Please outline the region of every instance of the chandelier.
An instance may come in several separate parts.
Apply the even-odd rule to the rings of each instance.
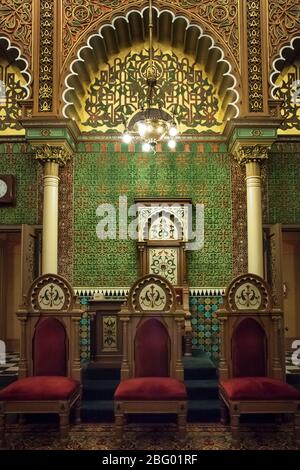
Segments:
[[[146,70],[146,83],[148,87],[146,102],[142,105],[141,109],[131,116],[125,125],[125,131],[122,137],[124,143],[129,144],[134,140],[141,143],[143,152],[156,151],[156,146],[159,141],[165,141],[170,149],[175,149],[176,145],[176,140],[178,136],[178,129],[175,117],[175,113],[171,113],[162,108],[161,104],[156,103],[155,97],[158,87],[157,82],[158,72],[154,62],[153,43],[153,23],[152,0],[149,0],[149,55],[148,64]]]

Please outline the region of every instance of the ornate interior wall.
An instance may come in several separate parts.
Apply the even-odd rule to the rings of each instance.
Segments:
[[[131,240],[98,240],[96,233],[96,226],[100,219],[95,213],[99,204],[111,203],[117,207],[120,195],[126,195],[128,199],[128,206],[132,205],[134,197],[155,197],[159,196],[178,197],[191,197],[194,204],[204,204],[205,243],[202,250],[188,252],[188,283],[193,286],[225,286],[232,276],[232,236],[231,213],[230,160],[225,144],[209,143],[179,144],[176,152],[161,151],[154,156],[137,151],[128,152],[127,147],[120,144],[86,143],[79,146],[75,161],[74,202],[74,282],[75,286],[130,286],[137,277],[137,253],[136,242]]]

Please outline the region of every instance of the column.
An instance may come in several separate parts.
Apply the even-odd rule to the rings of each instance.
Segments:
[[[262,212],[262,199],[261,176],[261,162],[268,158],[268,147],[261,145],[253,145],[251,146],[243,146],[239,148],[238,154],[238,158],[241,165],[245,165],[246,169],[247,203],[247,230],[248,252],[248,272],[264,278],[264,264],[263,241]]]
[[[59,167],[64,165],[70,156],[64,148],[55,146],[45,145],[36,149],[36,159],[40,161],[43,165],[43,223],[42,246],[42,274],[52,273],[57,275],[58,259],[58,210],[59,196],[58,192],[59,188]]]

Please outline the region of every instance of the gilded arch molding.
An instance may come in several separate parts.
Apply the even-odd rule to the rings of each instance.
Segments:
[[[86,44],[79,48],[76,59],[71,62],[68,73],[65,78],[62,96],[64,105],[63,110],[64,116],[76,119],[77,109],[83,95],[85,87],[91,83],[91,77],[99,66],[107,62],[111,56],[118,54],[122,49],[130,47],[135,44],[144,42],[146,38],[148,15],[148,6],[141,11],[131,10],[127,14],[115,17],[111,23],[102,24],[97,33],[91,34],[88,38]],[[204,65],[206,71],[211,77],[212,81],[216,87],[226,116],[233,119],[239,115],[239,94],[238,87],[239,81],[234,73],[231,63],[225,56],[223,49],[215,43],[214,38],[204,31],[199,25],[192,22],[187,18],[181,15],[177,16],[170,10],[158,10],[154,8],[155,24],[154,34],[158,43],[169,44],[182,50],[188,55],[194,57],[196,63]]]
[[[173,1],[156,0],[154,6],[160,11],[172,9],[172,12],[177,16],[184,16],[192,23],[198,24],[209,34],[215,39],[225,52],[226,56],[234,68],[239,68],[240,58],[239,29],[239,17],[240,13],[239,0],[219,0],[217,5],[211,0],[171,0]],[[112,23],[113,19],[119,15],[126,15],[130,10],[135,9],[141,11],[147,7],[148,2],[144,0],[135,1],[131,0],[63,0],[64,16],[63,55],[64,70],[76,53],[76,49],[85,43],[88,37],[98,29],[100,24],[108,23]]]

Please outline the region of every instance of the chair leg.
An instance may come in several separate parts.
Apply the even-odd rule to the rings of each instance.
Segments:
[[[295,433],[295,437],[296,445],[297,449],[300,449],[300,412],[296,412],[294,418]]]
[[[232,440],[232,444],[234,448],[239,447],[240,443],[240,435],[239,431],[240,419],[240,415],[236,413],[231,415],[231,426]]]
[[[5,447],[5,429],[6,417],[4,413],[1,413],[0,416],[0,449]]]
[[[80,424],[81,422],[81,401],[79,398],[75,405],[75,422],[76,424]]]
[[[226,406],[222,398],[220,396],[220,408],[221,420],[220,418],[221,424],[225,424],[224,425],[228,423],[228,411]]]
[[[116,436],[117,440],[121,440],[123,436],[124,421],[124,414],[119,414],[115,415]]]
[[[64,412],[59,414],[60,426],[59,424],[60,432],[60,439],[62,442],[66,442],[68,440],[69,428],[69,414]]]
[[[186,414],[178,413],[177,417],[178,435],[178,436],[180,440],[184,440],[186,437]]]

